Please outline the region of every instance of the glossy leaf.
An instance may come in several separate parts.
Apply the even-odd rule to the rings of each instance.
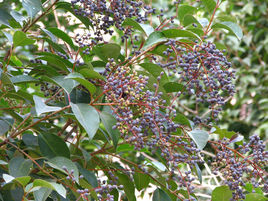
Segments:
[[[101,122],[102,122],[105,128],[113,142],[113,144],[116,149],[117,145],[117,144],[120,138],[120,131],[119,133],[118,129],[113,129],[113,125],[114,127],[116,123],[117,122],[115,118],[115,117],[110,114],[106,112],[101,112],[100,115]]]
[[[118,173],[117,175],[119,179],[119,182],[123,185],[124,191],[125,192],[127,197],[129,201],[136,201],[135,190],[135,188],[133,183],[129,178],[127,175],[121,174]]]
[[[138,172],[135,172],[135,174],[133,176],[135,184],[136,187],[138,191],[142,191],[141,190],[146,188],[147,187],[148,187],[150,181],[150,177],[146,174]]]
[[[220,139],[227,138],[229,139],[236,134],[234,131],[229,131],[226,129],[220,129],[220,128],[216,126],[215,128],[217,129],[212,133],[219,134]]]
[[[214,10],[216,6],[216,1],[214,0],[202,0],[202,2],[210,13],[212,13]]]
[[[145,48],[147,48],[154,45],[168,40],[163,33],[159,31],[154,31],[156,32],[151,33],[145,42],[144,47]]]
[[[209,137],[209,135],[207,131],[195,129],[196,130],[193,130],[189,132],[188,133],[188,134],[194,141],[199,149],[202,150],[206,145],[208,141]]]
[[[212,192],[212,201],[226,201],[231,199],[232,197],[232,192],[229,188],[228,186],[218,186],[220,187],[216,187]]]
[[[38,142],[40,149],[41,153],[44,157],[51,158],[58,156],[62,156],[68,158],[70,158],[70,152],[66,144],[62,138],[54,134],[47,134],[49,133],[41,134],[41,132],[38,136]]]
[[[93,70],[91,70],[87,68],[84,68],[79,71],[81,75],[82,74],[85,78],[94,79],[99,79],[104,80],[106,79],[97,72]]]
[[[30,182],[31,178],[30,176],[25,176],[21,177],[18,177],[14,179],[14,180],[18,182],[24,187],[25,186]]]
[[[168,201],[172,201],[168,194],[164,191],[158,188],[154,191],[152,200],[155,201],[164,201],[162,200]]]
[[[64,188],[62,184],[59,184],[54,182],[50,182],[45,180],[39,179],[35,179],[33,183],[33,187],[41,187],[48,188],[52,190],[54,190],[60,195],[65,198],[66,198],[66,194],[67,192],[65,188]]]
[[[164,85],[164,84],[168,82],[168,77],[165,72],[159,65],[151,63],[143,63],[139,65],[143,67],[141,68],[143,68],[151,74],[156,78],[159,76],[160,76],[160,75],[162,71],[163,75],[161,77],[160,83]]]
[[[45,103],[45,99],[42,98],[38,96],[34,95],[33,98],[35,104],[35,108],[37,115],[38,116],[39,116],[44,113],[50,112],[57,111],[61,109],[60,107],[55,107],[46,105]]]
[[[27,11],[29,17],[30,16],[32,18],[34,18],[38,12],[42,10],[42,4],[40,0],[22,0],[22,4],[25,10]]]
[[[70,159],[63,157],[56,157],[51,159],[47,162],[51,167],[52,167],[66,174],[69,174],[66,171],[67,170],[69,173],[73,172],[73,174],[74,178],[77,183],[79,182],[79,174],[78,170],[76,166]],[[66,168],[66,170],[64,169]]]
[[[250,193],[246,195],[246,197],[245,201],[267,201],[267,197],[264,197],[264,196],[257,193]]]
[[[235,35],[240,41],[242,39],[243,35],[242,29],[235,23],[230,21],[227,21],[223,22],[217,23],[212,26],[213,29],[218,28],[222,28],[228,30],[231,34]]]
[[[24,159],[23,157],[19,156],[12,158],[9,163],[9,171],[10,175],[14,177],[18,177],[27,176],[29,174],[30,170],[32,167],[32,161],[28,159]]]
[[[104,61],[107,61],[109,57],[110,58],[117,59],[119,57],[121,48],[119,45],[112,43],[107,43],[109,44],[99,45],[94,47],[93,50],[96,55],[101,59]]]
[[[134,28],[132,29],[138,30],[144,33],[148,36],[154,31],[153,27],[152,27],[149,25],[145,24],[141,24],[130,18],[126,18],[122,25],[125,26],[130,26]]]
[[[174,29],[169,29],[162,31],[162,32],[166,38],[172,38],[185,37],[190,38],[197,39],[201,41],[201,38],[196,34],[188,30]]]
[[[3,25],[9,26],[9,20],[13,19],[12,18],[12,17],[5,9],[1,8],[0,9],[0,24],[5,24]]]
[[[70,36],[61,30],[55,27],[51,27],[46,29],[51,32],[54,35],[61,39],[68,44],[69,44],[71,48],[76,49],[77,49],[75,45],[74,46],[72,39],[69,37]]]
[[[9,130],[10,126],[10,124],[9,123],[5,121],[0,119],[0,136],[4,134]]]
[[[78,82],[84,86],[91,94],[94,94],[96,90],[96,89],[95,85],[90,82],[84,78],[81,74],[74,72],[76,73],[70,73],[67,77],[66,75],[65,79],[72,79]]]
[[[166,92],[169,93],[182,91],[184,88],[184,86],[183,85],[176,82],[169,82],[165,84],[163,85],[165,86],[163,86]]]
[[[53,81],[64,89],[67,93],[71,93],[71,92],[73,89],[74,88],[80,84],[77,81],[73,80],[65,79],[65,77],[63,76],[58,76],[56,77],[52,77],[51,80]]]
[[[98,187],[98,182],[95,174],[94,173],[94,172],[88,170],[82,167],[77,163],[77,165],[78,169],[81,174],[90,185],[94,188]]]
[[[96,132],[99,127],[100,120],[99,115],[95,108],[86,104],[76,104],[70,103],[74,114],[77,119],[79,122],[84,128],[88,134],[89,138],[92,139],[96,133]]]
[[[39,188],[40,189],[34,191],[33,193],[35,201],[46,201],[50,194],[51,194],[52,190],[52,189],[44,187],[43,187]]]
[[[13,43],[14,47],[29,45],[33,44],[34,42],[35,44],[35,40],[28,38],[24,32],[20,31],[16,31],[13,36]]]
[[[185,15],[192,14],[194,14],[197,10],[197,8],[189,5],[183,4],[181,5],[179,5],[178,10],[178,17],[181,22],[183,22]]]

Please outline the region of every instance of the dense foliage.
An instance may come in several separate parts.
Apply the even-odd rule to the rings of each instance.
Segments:
[[[240,1],[205,0],[201,1],[171,1],[93,0],[51,1],[29,0],[6,0],[0,4],[0,115],[0,201],[41,200],[88,200],[140,200],[145,197],[154,201],[227,200],[265,201],[268,192],[267,173],[268,154],[264,139],[267,132],[267,98],[263,95],[267,90],[267,53],[266,19],[267,3]]]

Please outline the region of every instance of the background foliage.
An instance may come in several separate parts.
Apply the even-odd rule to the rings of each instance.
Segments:
[[[147,196],[154,201],[163,200],[228,200],[232,197],[236,200],[267,200],[267,153],[261,144],[267,143],[268,127],[268,42],[267,1],[216,1],[212,0],[176,2],[167,0],[143,1],[155,9],[156,14],[149,15],[149,21],[138,23],[135,17],[124,19],[121,30],[113,27],[115,33],[111,36],[105,36],[106,44],[91,40],[91,36],[82,35],[98,27],[89,18],[78,15],[80,3],[74,9],[69,1],[5,0],[0,3],[0,128],[0,183],[0,200],[118,200],[139,200]],[[112,104],[126,104],[119,100],[109,99],[104,86],[112,87],[115,83],[109,84],[109,76],[103,72],[109,68],[114,69],[125,65],[129,66],[135,82],[140,83],[145,75],[149,77],[147,90],[163,94],[160,100],[165,100],[167,105],[177,96],[181,97],[174,107],[176,116],[170,111],[169,118],[180,126],[172,134],[171,140],[182,139],[182,143],[175,147],[172,154],[184,154],[190,152],[189,159],[180,161],[174,165],[173,160],[169,161],[169,154],[160,153],[171,145],[168,137],[165,145],[153,144],[140,147],[148,138],[130,138],[132,132],[121,129],[118,116],[110,110]],[[227,50],[224,54],[236,70],[235,95],[223,94],[226,102],[217,120],[210,123],[202,120],[211,115],[208,102],[197,104],[195,95],[184,93],[185,83],[177,83],[176,76],[166,69],[159,67],[167,60],[165,43],[171,39],[177,40],[190,53],[195,41],[210,41],[220,50]],[[239,169],[247,168],[244,157],[255,161],[248,165],[254,168],[243,179],[244,185],[230,189],[237,178],[236,169],[231,169],[232,174],[226,179],[224,174],[230,166],[240,163]],[[220,163],[222,158],[235,157],[236,162]],[[248,144],[252,151],[239,154]],[[131,36],[125,31],[133,26],[133,32]],[[136,92],[140,85],[130,84]],[[134,118],[139,110],[134,107]],[[254,138],[252,134],[257,134],[262,139]],[[113,78],[120,81],[126,74],[120,77]],[[154,139],[155,135],[149,133],[149,138]],[[122,36],[129,36],[127,40],[122,40]],[[157,62],[153,59],[152,55],[157,56]],[[234,196],[243,194],[244,198]],[[169,57],[174,55],[171,50]],[[151,97],[144,96],[149,101]],[[161,114],[167,111],[159,110]]]

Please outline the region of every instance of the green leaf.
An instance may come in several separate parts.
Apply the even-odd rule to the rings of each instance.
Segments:
[[[95,174],[94,173],[94,172],[88,170],[83,168],[84,167],[81,167],[77,162],[76,164],[77,166],[79,171],[83,176],[88,183],[94,188],[98,187],[98,182]]]
[[[9,76],[5,73],[1,73],[1,80],[4,85],[8,85],[12,87],[13,89],[14,87],[14,86]]]
[[[220,139],[223,139],[224,137],[229,139],[236,134],[234,131],[229,131],[226,129],[220,129],[219,127],[215,126],[216,130],[214,132],[215,134],[219,134]]]
[[[62,156],[68,158],[70,158],[70,152],[66,144],[63,139],[58,136],[54,134],[50,134],[46,133],[47,134],[41,134],[41,132],[38,136],[38,142],[40,149],[41,153],[44,157],[51,158],[58,156]]]
[[[201,41],[202,41],[200,37],[196,34],[188,30],[174,29],[169,29],[162,31],[162,32],[166,38],[172,38],[185,37],[197,39]]]
[[[19,177],[26,176],[30,173],[30,169],[32,168],[32,161],[28,159],[24,159],[23,157],[19,156],[11,159],[9,163],[9,172],[11,176],[15,177]]]
[[[163,33],[159,31],[154,31],[156,32],[151,33],[145,42],[144,47],[144,48],[148,48],[148,47],[152,46],[161,42],[167,41],[168,40]]]
[[[122,25],[123,26],[130,26],[134,28],[134,30],[138,30],[144,33],[148,36],[154,31],[153,27],[152,27],[149,25],[145,24],[141,24],[130,18],[126,18]]]
[[[189,132],[188,133],[188,134],[194,141],[199,149],[202,150],[206,145],[208,141],[209,137],[209,136],[208,132],[203,130],[202,130],[197,129],[193,130]]]
[[[200,184],[202,184],[202,173],[199,166],[197,166],[199,165],[195,163],[195,167],[196,171]]]
[[[99,79],[104,80],[106,79],[97,72],[93,70],[91,70],[87,68],[84,68],[79,71],[85,78],[94,79]]]
[[[160,83],[164,85],[164,84],[168,82],[168,77],[163,69],[163,67],[162,69],[159,65],[151,63],[143,63],[139,65],[142,67],[156,78],[159,76],[160,76],[161,72],[165,73],[161,76],[161,78]]]
[[[45,180],[39,179],[35,179],[33,183],[33,187],[41,187],[48,188],[52,190],[54,190],[60,195],[65,198],[66,198],[66,194],[67,192],[65,188],[64,188],[62,184],[59,184],[54,182],[50,182]]]
[[[163,85],[165,86],[163,86],[166,92],[169,93],[182,91],[184,88],[184,86],[183,85],[176,82],[169,82],[165,84]]]
[[[155,201],[172,201],[168,194],[164,191],[158,188],[154,191],[152,200]]]
[[[13,36],[13,43],[14,47],[29,45],[33,44],[34,42],[35,44],[35,40],[28,38],[24,32],[20,31],[16,31]]]
[[[215,23],[212,27],[213,29],[218,28],[222,28],[228,30],[231,34],[235,35],[240,41],[242,39],[243,35],[242,29],[235,23],[230,21],[224,21],[226,22]]]
[[[91,106],[86,104],[76,104],[70,103],[74,114],[77,119],[79,122],[84,128],[88,134],[89,138],[92,139],[96,133],[97,129],[98,131],[100,121],[99,114],[94,107]]]
[[[203,3],[209,12],[212,13],[216,7],[216,3],[215,0],[202,0]]]
[[[78,183],[79,181],[79,174],[78,170],[76,166],[70,159],[63,157],[56,157],[51,159],[46,163],[48,164],[53,168],[54,168],[68,175],[69,172],[69,175],[72,171],[73,172],[73,176],[76,182]],[[68,174],[64,169],[65,167],[68,172]]]
[[[70,98],[71,102],[76,104],[79,103],[85,103],[89,104],[91,101],[91,97],[89,92],[84,90],[80,90],[76,88],[72,90],[70,94]],[[66,102],[68,102],[68,98],[69,97],[65,96],[66,98]]]
[[[70,38],[68,34],[67,34],[61,30],[55,27],[50,27],[52,28],[48,28],[46,29],[54,35],[61,39],[65,42],[70,45],[71,48],[76,49],[78,48],[73,44],[73,42],[71,38]]]
[[[22,136],[22,140],[25,145],[30,146],[38,146],[38,137],[33,135],[34,134],[28,133],[24,133]]]
[[[146,189],[144,188],[148,187],[150,181],[150,177],[146,174],[141,173],[139,172],[135,172],[134,177],[133,175],[134,179],[134,180],[137,190],[140,191],[143,189]]]
[[[84,86],[91,94],[94,94],[96,92],[96,88],[94,84],[93,84],[87,80],[80,74],[76,72],[72,73],[71,73],[64,78],[67,79],[72,79],[78,82]]]
[[[125,192],[127,197],[129,201],[136,201],[135,190],[134,183],[130,180],[128,176],[123,174],[118,173],[115,175],[117,175],[119,179],[119,183],[123,185],[124,189],[124,193]]]
[[[86,27],[87,28],[89,28],[89,26],[93,26],[92,25],[89,20],[88,18],[81,16],[75,14],[72,4],[67,2],[59,2],[55,5],[57,5],[56,8],[57,9],[62,9],[66,11],[68,11],[73,14],[73,16],[80,20]]]
[[[29,176],[25,176],[21,177],[18,177],[14,179],[16,181],[20,183],[23,187],[27,185],[31,179],[31,177]]]
[[[117,120],[116,121],[115,117],[110,114],[106,112],[101,112],[100,115],[101,122],[102,122],[106,130],[111,138],[113,142],[114,147],[116,148],[117,146],[117,144],[120,138],[120,131],[119,133],[118,129],[113,129],[112,127],[116,124]]]
[[[121,48],[118,44],[110,43],[106,44],[104,44],[95,46],[93,49],[93,51],[98,57],[104,61],[108,61],[108,58],[114,58],[115,60],[119,57]]]
[[[11,26],[9,24],[9,20],[14,19],[12,17],[5,9],[1,8],[0,9],[0,24],[3,24],[7,26]]]
[[[232,192],[229,188],[228,186],[218,186],[220,187],[216,187],[212,192],[212,201],[226,201],[231,199],[232,197]]]
[[[39,188],[40,189],[34,191],[33,193],[35,201],[46,201],[49,195],[51,194],[52,190],[52,189],[46,187],[43,187]]]
[[[4,134],[9,130],[10,126],[11,125],[7,122],[3,120],[0,120],[0,136]]]
[[[34,18],[37,13],[42,10],[42,4],[40,0],[22,0],[22,4],[25,10],[27,11],[29,17],[30,16],[32,18]]]
[[[246,199],[243,201],[267,201],[267,197],[264,197],[264,196],[257,193],[250,193],[246,195]]]
[[[181,23],[182,21],[183,23],[183,20],[185,16],[185,15],[190,14],[194,14],[197,10],[198,9],[189,5],[184,4],[180,4],[182,5],[179,5],[178,10],[178,17]]]
[[[38,57],[38,59],[45,61],[51,66],[55,67],[56,69],[66,71],[64,72],[69,72],[67,68],[68,67],[66,62],[64,61],[66,60],[56,55],[45,55],[47,56]]]
[[[194,23],[198,26],[197,27],[203,28],[202,27],[202,26],[199,22],[194,16],[190,15],[186,15],[185,17],[184,15],[183,24],[185,26],[187,26]]]
[[[74,88],[80,84],[78,82],[74,80],[69,80],[64,78],[66,77],[62,76],[56,76],[58,77],[53,77],[50,79],[60,86],[69,94],[70,94],[73,89]]]
[[[33,98],[35,104],[35,108],[37,115],[38,116],[39,116],[44,113],[50,112],[57,111],[61,109],[60,107],[55,107],[46,105],[45,103],[45,99],[42,98],[38,96],[34,95]]]

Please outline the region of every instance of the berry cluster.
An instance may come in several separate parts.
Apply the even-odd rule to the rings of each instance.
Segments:
[[[256,189],[261,183],[264,183],[264,192],[268,192],[268,185],[265,181],[265,172],[260,168],[267,166],[268,162],[268,153],[265,149],[264,142],[256,135],[252,135],[250,139],[249,143],[245,143],[241,145],[235,150],[229,147],[230,142],[228,139],[224,139],[217,142],[218,147],[217,148],[218,154],[217,152],[215,160],[213,164],[214,168],[214,174],[218,174],[218,172],[221,172],[226,180],[224,181],[229,187],[233,192],[233,196],[232,200],[236,200],[245,199],[245,195],[242,187],[245,186],[245,182],[248,180],[245,175],[251,176],[252,179],[250,181]]]
[[[45,97],[52,96],[56,94],[60,88],[61,87],[59,87],[56,85],[51,84],[47,82],[45,82],[40,85],[40,89],[44,94]],[[62,97],[63,94],[59,93],[56,96],[56,98],[58,98]],[[36,85],[38,85],[37,83]]]
[[[135,70],[125,66],[118,66],[113,62],[109,62],[106,68],[107,81],[103,87],[108,102],[117,120],[116,124],[113,128],[119,130],[122,138],[123,138],[129,143],[134,145],[136,150],[139,150],[143,148],[149,148],[154,154],[157,150],[161,152],[161,156],[165,159],[170,167],[170,171],[171,175],[175,175],[179,172],[180,176],[173,178],[176,180],[192,194],[194,188],[190,185],[193,179],[190,175],[191,171],[184,174],[179,170],[179,164],[184,163],[188,164],[192,168],[194,168],[195,164],[204,162],[198,157],[199,150],[194,143],[187,139],[183,139],[177,136],[176,133],[181,126],[173,121],[173,119],[176,115],[176,111],[173,106],[165,106],[166,102],[163,98],[163,93],[159,89],[159,82],[163,73],[157,78],[158,82],[152,85],[155,87],[155,91],[151,91],[147,89],[148,81],[148,76],[139,75]]]
[[[124,36],[122,36],[122,40],[127,39],[131,33],[131,29],[126,29],[123,27],[123,23],[126,18],[134,18],[138,22],[143,22],[147,21],[147,18],[150,13],[154,13],[156,9],[151,9],[150,7],[145,5],[142,1],[122,0],[113,0],[109,1],[109,3],[105,0],[94,0],[96,1],[88,0],[73,0],[71,2],[74,8],[75,13],[80,16],[87,17],[94,28],[94,37],[91,38],[91,35],[87,35],[76,40],[80,41],[80,42],[86,39],[88,40],[90,39],[89,43],[94,45],[96,43],[104,40],[103,36],[106,34],[112,35],[114,32],[114,30],[110,28],[114,26],[120,30],[125,32]],[[78,8],[74,7],[78,6]]]
[[[235,88],[231,81],[235,78],[233,70],[230,70],[231,64],[227,59],[222,52],[218,50],[214,44],[210,42],[201,44],[196,43],[193,47],[187,44],[173,40],[169,40],[165,45],[169,47],[162,53],[168,58],[166,60],[158,63],[161,67],[169,71],[169,75],[174,75],[185,87],[184,95],[185,94],[195,95],[197,99],[196,101],[202,103],[208,103],[211,110],[211,115],[214,120],[218,115],[222,109],[218,106],[224,106],[225,96],[232,96],[235,92]],[[201,119],[197,117],[195,120],[196,123],[202,123]],[[204,123],[211,119],[207,118]]]

